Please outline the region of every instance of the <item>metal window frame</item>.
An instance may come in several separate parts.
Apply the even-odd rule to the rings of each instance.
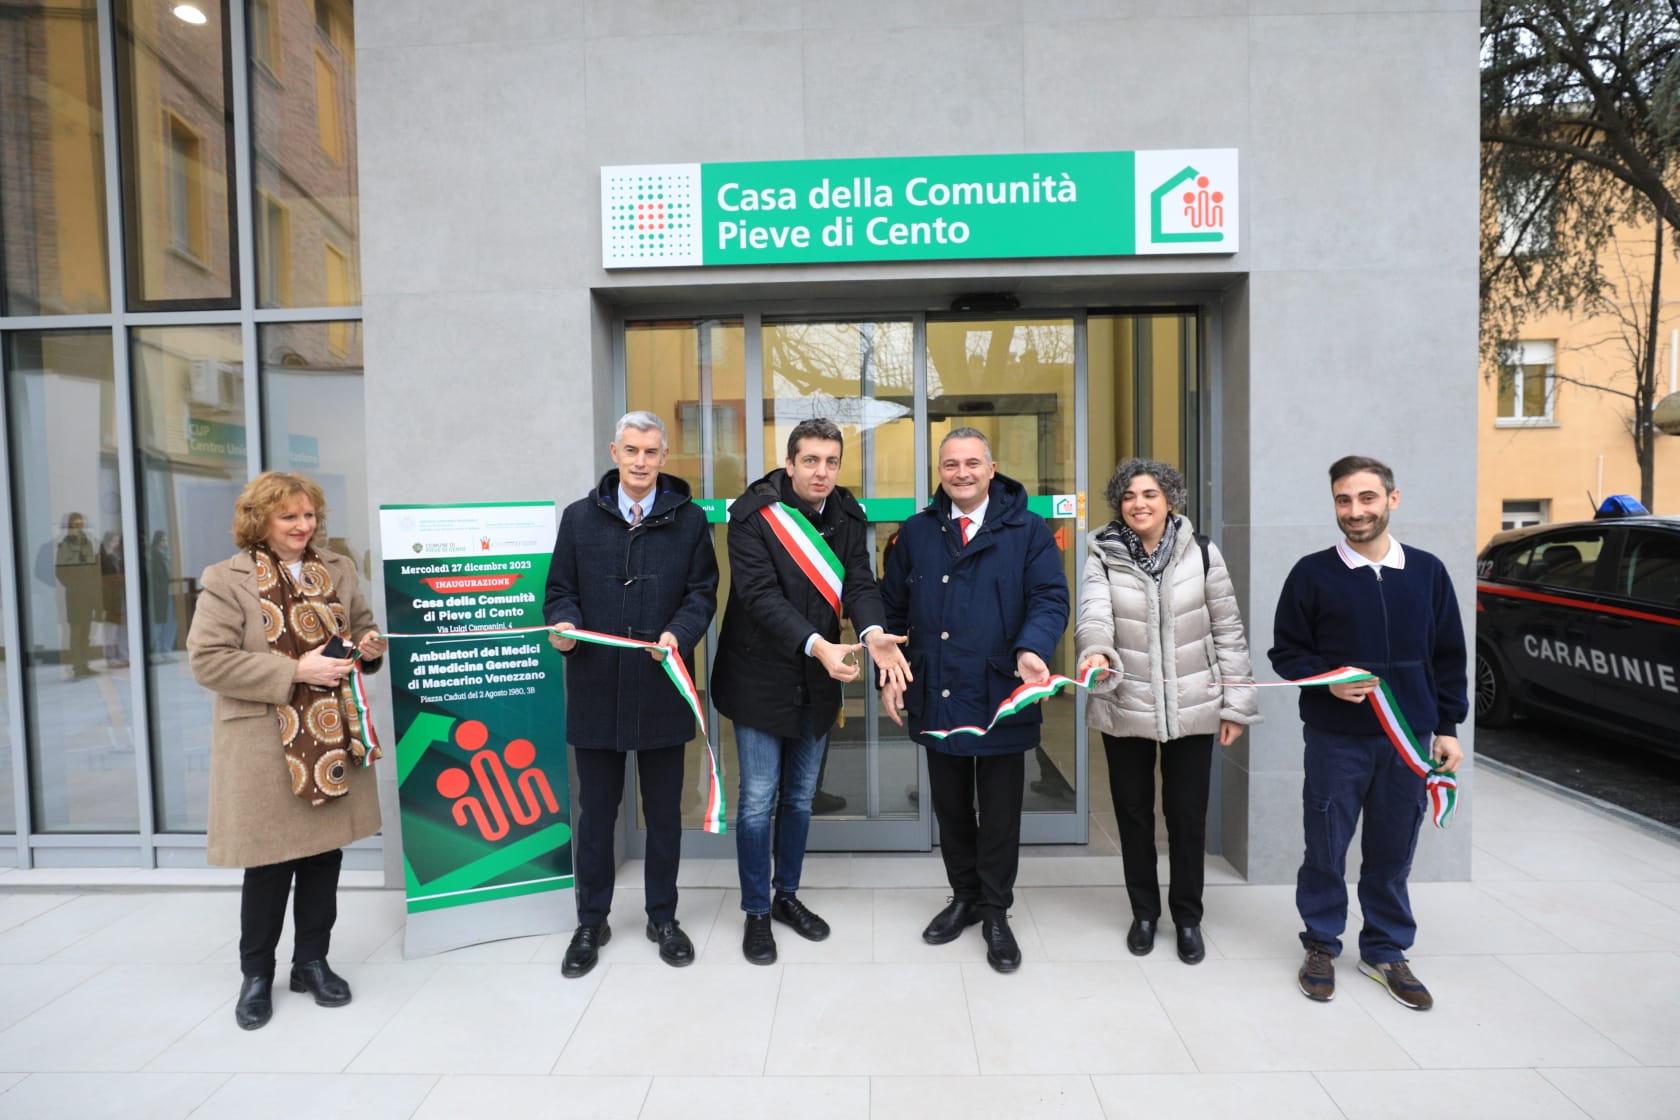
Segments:
[[[254,157],[247,12],[249,0],[229,0],[226,21],[231,114],[233,253],[235,259],[237,307],[132,310],[128,297],[128,247],[121,157],[117,51],[114,0],[96,0],[95,11],[100,89],[110,310],[103,313],[0,316],[0,463],[4,464],[7,485],[0,489],[0,509],[12,529],[0,537],[0,595],[18,605],[21,575],[15,534],[10,435],[10,335],[77,330],[105,330],[112,348],[121,526],[126,540],[139,541],[140,480],[131,360],[133,328],[235,326],[240,329],[247,432],[247,478],[261,472],[267,451],[259,330],[262,325],[363,320],[362,306],[269,308],[257,307]],[[35,777],[30,763],[21,619],[16,609],[7,612],[1,632],[8,655],[1,685],[6,691],[16,818],[16,833],[0,833],[0,866],[82,865],[91,866],[181,866],[206,845],[203,832],[160,832],[153,779],[154,753],[144,625],[129,626],[130,683],[138,831],[88,834],[35,831],[30,794]],[[141,564],[124,564],[125,611],[130,619],[144,620]],[[377,837],[351,846],[354,851],[379,851],[384,841]],[[86,860],[89,852],[100,853],[97,864]]]

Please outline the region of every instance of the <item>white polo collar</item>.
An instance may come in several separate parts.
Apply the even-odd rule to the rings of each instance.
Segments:
[[[1405,568],[1405,554],[1400,542],[1391,535],[1389,549],[1379,561],[1371,561],[1350,548],[1345,538],[1337,541],[1336,546],[1337,553],[1349,570],[1356,570],[1361,567],[1371,567],[1386,566],[1397,570]]]

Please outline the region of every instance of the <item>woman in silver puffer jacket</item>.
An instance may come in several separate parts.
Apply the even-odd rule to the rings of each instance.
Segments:
[[[1118,517],[1093,536],[1084,570],[1076,637],[1081,675],[1094,665],[1123,671],[1102,676],[1093,687],[1086,719],[1102,733],[1133,921],[1126,937],[1129,950],[1140,957],[1151,951],[1162,908],[1156,866],[1154,802],[1156,757],[1159,750],[1163,808],[1169,835],[1170,886],[1168,900],[1181,960],[1194,965],[1206,955],[1201,933],[1204,847],[1213,739],[1229,746],[1258,715],[1245,636],[1230,576],[1217,547],[1196,536],[1188,519],[1172,510],[1183,507],[1186,491],[1183,475],[1169,464],[1134,457],[1121,462],[1107,485],[1106,498]]]

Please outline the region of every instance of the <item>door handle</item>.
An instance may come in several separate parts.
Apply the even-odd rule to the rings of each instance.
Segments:
[[[1631,619],[1608,615],[1598,615],[1597,620],[1600,625],[1618,629],[1625,629],[1630,628],[1633,624]]]

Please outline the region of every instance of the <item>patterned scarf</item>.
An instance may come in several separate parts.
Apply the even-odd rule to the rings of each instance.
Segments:
[[[275,706],[293,793],[317,806],[348,793],[351,763],[365,764],[379,756],[376,747],[371,757],[348,680],[335,687],[314,685],[298,681],[285,703]],[[308,651],[322,647],[333,634],[350,641],[348,612],[337,597],[331,575],[312,548],[306,548],[296,577],[265,543],[252,548],[266,639],[271,650],[298,661]]]
[[[1168,513],[1162,537],[1153,553],[1149,552],[1136,532],[1121,519],[1117,519],[1112,523],[1120,540],[1124,543],[1134,562],[1158,584],[1173,554],[1180,518]]]

